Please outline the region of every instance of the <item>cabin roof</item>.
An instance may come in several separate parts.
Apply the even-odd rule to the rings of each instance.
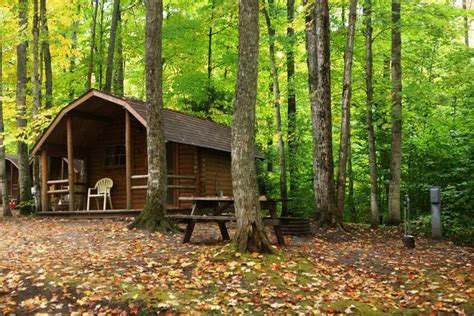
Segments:
[[[173,110],[167,109],[163,109],[165,137],[167,141],[186,144],[228,152],[231,152],[231,131],[230,127],[208,120],[199,118]],[[144,102],[117,96],[94,89],[91,89],[82,96],[75,100],[60,111],[43,134],[39,137],[32,150],[32,154],[36,154],[51,133],[65,115],[69,112],[85,103],[90,99],[95,97],[121,106],[132,114],[143,126],[147,127],[147,108]],[[256,150],[256,157],[262,156]]]
[[[5,157],[5,159],[9,161],[17,168],[19,168],[19,165],[18,156],[14,155],[6,154]]]

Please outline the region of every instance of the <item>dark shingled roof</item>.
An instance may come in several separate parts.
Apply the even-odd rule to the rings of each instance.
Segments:
[[[231,131],[230,127],[207,120],[191,116],[183,113],[168,109],[163,109],[165,136],[166,140],[174,142],[187,144],[229,152],[231,151]],[[147,116],[146,105],[142,102],[124,99],[146,122]]]

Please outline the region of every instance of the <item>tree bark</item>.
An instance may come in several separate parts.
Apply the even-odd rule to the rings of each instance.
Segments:
[[[71,47],[72,51],[76,50],[77,48],[78,43],[77,36],[77,30],[79,25],[79,21],[78,20],[74,20],[71,24],[71,29],[72,33],[71,37],[72,43]],[[69,72],[71,76],[74,74],[76,66],[76,58],[73,53],[71,57],[70,58],[70,63]],[[74,101],[75,97],[75,85],[71,83],[69,90],[69,99]],[[80,7],[79,10],[80,12]]]
[[[91,43],[89,56],[88,65],[87,79],[86,84],[86,88],[87,90],[91,89],[91,84],[93,68],[94,61],[95,39],[96,35],[97,17],[99,5],[99,0],[95,0],[95,4],[94,11],[92,28],[91,33]]]
[[[342,113],[340,141],[338,166],[336,200],[341,219],[343,217],[346,183],[346,174],[347,162],[350,140],[350,134],[351,130],[350,123],[350,108],[352,89],[352,74],[353,52],[355,36],[355,27],[357,15],[357,0],[350,0],[349,17],[346,47],[344,57],[344,74],[343,81],[342,104],[341,108]]]
[[[123,47],[123,30],[121,16],[121,11],[119,7],[118,14],[118,19],[117,36],[116,43],[117,47],[116,58],[116,73],[114,83],[114,93],[122,97],[124,93],[124,70]]]
[[[279,153],[280,177],[280,193],[282,200],[282,216],[288,216],[287,191],[286,160],[285,155],[285,145],[283,140],[281,124],[280,89],[278,75],[278,70],[276,62],[275,49],[275,30],[272,25],[269,11],[271,12],[275,10],[273,6],[272,0],[269,0],[269,8],[268,11],[265,4],[263,8],[269,39],[269,52],[271,63],[272,82],[275,113],[276,123],[276,129]]]
[[[172,229],[171,224],[165,219],[167,195],[167,177],[165,135],[164,136],[163,120],[162,63],[161,59],[162,53],[162,35],[163,7],[162,0],[145,0],[146,12],[145,50],[146,74],[146,98],[148,113],[147,142],[148,162],[148,186],[145,205],[141,213],[131,225],[131,227],[143,228],[150,231],[166,231]]]
[[[114,5],[113,9],[112,22],[109,41],[107,61],[106,75],[106,79],[104,87],[104,91],[109,92],[111,91],[112,83],[112,79],[114,62],[114,55],[116,40],[116,33],[119,16],[120,4],[120,0],[114,0]]]
[[[349,180],[348,187],[349,187],[348,192],[348,204],[349,212],[351,215],[351,220],[353,223],[357,222],[357,212],[355,207],[354,198],[354,177],[352,164],[353,158],[351,146],[351,142],[349,142],[348,159],[348,182]]]
[[[400,0],[392,0],[392,34],[391,49],[392,59],[391,63],[392,85],[392,126],[391,131],[392,135],[391,148],[390,177],[389,192],[389,214],[388,223],[392,225],[398,225],[400,222],[400,193],[401,171],[402,147],[402,99],[401,92],[402,88],[401,51],[400,13]]]
[[[2,198],[3,211],[2,214],[3,217],[13,216],[9,208],[8,195],[8,185],[6,171],[5,151],[4,140],[4,131],[3,108],[3,57],[2,34],[2,30],[0,30],[0,187],[2,194],[1,198]]]
[[[17,150],[19,165],[19,177],[20,199],[20,215],[27,215],[31,213],[32,209],[30,203],[32,198],[31,193],[31,182],[28,155],[28,148],[25,141],[26,137],[26,128],[27,124],[26,115],[26,96],[27,74],[27,38],[26,34],[27,22],[27,14],[28,10],[27,5],[27,0],[19,0],[19,34],[20,42],[17,46],[17,76],[16,99],[16,122],[18,133]]]
[[[316,196],[321,208],[321,215],[319,222],[321,226],[334,227],[342,227],[342,219],[338,211],[335,197],[332,143],[331,93],[330,66],[330,39],[329,16],[329,10],[327,1],[317,1],[315,6],[316,8],[316,49],[317,69],[316,106],[312,110],[313,141],[314,147],[313,152],[315,155],[313,158],[317,173],[314,174],[315,182],[319,181],[318,191]]]
[[[33,11],[33,22],[32,26],[33,40],[33,71],[32,75],[33,87],[33,99],[32,114],[34,118],[37,114],[41,106],[41,86],[39,70],[39,65],[40,63],[39,56],[39,5],[38,0],[33,1],[34,6]]]
[[[288,129],[287,133],[288,153],[288,169],[290,180],[290,196],[294,195],[296,190],[297,182],[296,172],[297,168],[297,162],[296,119],[296,92],[294,80],[295,70],[294,51],[296,43],[293,25],[294,19],[294,0],[287,0],[287,48],[286,53],[287,75],[287,111]],[[289,211],[291,214],[291,206]]]
[[[468,16],[467,5],[466,0],[462,0],[462,7],[465,12],[465,16],[463,17],[464,23],[464,41],[466,46],[468,47],[470,46],[469,41],[469,20]]]
[[[104,4],[104,0],[101,1],[100,10],[100,19],[99,40],[99,53],[100,57],[98,71],[99,85],[99,89],[103,89],[103,72],[104,52]]]
[[[371,228],[377,228],[380,223],[378,196],[378,186],[377,182],[378,178],[377,169],[376,148],[375,137],[372,114],[373,108],[373,68],[372,45],[372,0],[365,0],[363,11],[365,18],[365,33],[366,55],[366,95],[367,117],[368,145],[368,149],[370,173],[371,194],[370,198],[371,208]]]
[[[271,253],[272,249],[264,229],[260,212],[260,206],[257,181],[255,159],[255,110],[257,93],[259,38],[259,7],[258,0],[239,0],[239,33],[238,68],[234,104],[231,147],[232,165],[232,176],[233,192],[235,200],[235,211],[238,219],[236,228],[235,241],[238,250],[244,252],[252,252]]]
[[[49,34],[47,20],[47,15],[46,0],[40,0],[40,10],[41,32],[41,43],[42,55],[44,60],[45,80],[45,107],[49,109],[52,105],[53,93],[53,84],[52,65],[52,61],[49,42]]]
[[[312,114],[316,112],[317,104],[317,86],[318,82],[317,59],[316,57],[317,53],[317,39],[315,22],[316,23],[315,7],[314,3],[309,3],[305,0],[304,2],[304,6],[307,10],[305,19],[306,21],[305,35],[306,39],[307,63],[308,71],[308,87],[311,110]],[[318,176],[318,172],[319,168],[318,161],[315,157],[317,157],[317,146],[316,139],[314,136],[318,127],[316,121],[312,119],[313,141],[313,187],[315,198],[315,218],[321,218],[321,203],[319,197],[319,192],[320,182]]]

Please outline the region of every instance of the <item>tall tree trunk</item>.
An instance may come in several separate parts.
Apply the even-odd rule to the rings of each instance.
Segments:
[[[114,57],[116,38],[116,33],[119,16],[120,4],[120,0],[114,0],[114,5],[113,9],[112,22],[109,41],[107,61],[106,75],[106,79],[104,89],[104,91],[110,92],[112,85],[112,80],[114,61]]]
[[[273,1],[269,0],[269,7],[268,11],[265,4],[263,8],[267,29],[269,36],[269,51],[271,63],[272,81],[276,123],[276,129],[279,153],[280,177],[280,192],[282,200],[282,216],[288,216],[287,191],[286,160],[285,155],[285,147],[282,134],[281,121],[280,96],[280,91],[278,75],[278,71],[275,54],[275,31],[271,23],[270,13],[267,11],[274,12],[275,9],[273,5]]]
[[[287,75],[287,111],[288,129],[287,133],[288,153],[288,168],[290,180],[290,196],[295,194],[297,182],[296,172],[297,168],[296,157],[297,148],[296,133],[296,92],[294,80],[295,70],[294,52],[295,46],[295,37],[293,24],[294,20],[294,0],[287,0],[287,48],[286,53]],[[291,214],[291,207],[289,211]]]
[[[464,21],[464,41],[466,46],[469,47],[469,30],[470,28],[468,15],[467,6],[466,0],[462,0],[462,8],[464,9],[465,13],[465,15],[463,19]]]
[[[372,15],[372,0],[365,0],[363,12],[365,16],[365,32],[366,54],[366,94],[367,116],[368,144],[368,149],[370,173],[371,195],[370,194],[371,212],[371,228],[377,228],[380,223],[378,196],[378,186],[377,181],[378,177],[377,172],[376,147],[375,142],[375,136],[372,116],[373,106],[373,69],[372,46],[372,23],[371,19]]]
[[[317,1],[315,5],[316,9],[316,46],[317,72],[316,107],[312,109],[312,117],[314,152],[316,155],[313,159],[317,168],[314,181],[319,181],[318,191],[316,195],[321,207],[321,217],[319,221],[322,226],[338,227],[342,227],[342,219],[338,211],[335,196],[332,143],[331,90],[330,69],[330,43],[329,10],[327,1]]]
[[[309,3],[305,0],[304,2],[304,6],[307,10],[305,18],[306,22],[305,34],[306,40],[307,62],[308,70],[308,87],[311,110],[312,114],[316,112],[317,102],[317,87],[318,81],[317,60],[316,56],[317,52],[316,16],[315,3]],[[316,138],[314,137],[316,129],[318,128],[316,120],[312,120],[313,140],[313,186],[315,198],[315,218],[321,218],[321,202],[319,198],[319,192],[320,182],[318,176],[318,171],[319,169],[318,160],[314,158],[317,157],[317,147]]]
[[[341,131],[340,140],[337,182],[336,200],[341,219],[343,217],[344,205],[346,181],[346,172],[347,162],[350,140],[350,108],[352,89],[352,74],[353,52],[355,33],[355,27],[357,15],[357,0],[350,0],[349,17],[349,22],[348,26],[346,47],[344,57],[344,75],[343,80],[342,107]]]
[[[3,60],[2,31],[0,28],[0,187],[2,194],[1,198],[2,200],[3,209],[2,216],[4,217],[13,216],[9,208],[8,195],[8,186],[6,170],[5,152],[4,139],[4,131],[3,108]]]
[[[392,0],[392,34],[391,49],[392,59],[391,63],[392,85],[392,130],[391,157],[390,168],[389,203],[389,214],[388,223],[394,225],[400,224],[400,193],[401,171],[402,149],[402,98],[401,94],[402,86],[401,53],[400,11],[400,0]]]
[[[31,200],[31,183],[27,144],[25,143],[27,122],[26,117],[26,95],[27,73],[27,38],[26,34],[27,22],[27,15],[28,9],[27,4],[27,0],[19,0],[19,34],[20,42],[17,46],[17,76],[16,99],[16,121],[17,129],[19,134],[17,142],[17,150],[19,165],[20,208],[20,213],[23,215],[27,215],[31,213],[32,209],[28,204]]]
[[[97,17],[99,5],[99,0],[95,0],[94,9],[93,21],[91,33],[91,43],[89,56],[88,65],[87,79],[86,84],[86,88],[87,90],[91,89],[91,85],[93,68],[94,61],[95,41],[96,33],[97,21]]]
[[[74,52],[77,48],[78,41],[77,40],[77,30],[79,25],[79,21],[75,20],[71,23],[72,34],[71,37],[72,42],[71,49],[73,52],[70,58],[70,63],[69,72],[71,76],[73,76],[75,71],[76,63],[76,57],[74,56]],[[69,93],[69,99],[72,100],[75,98],[75,93],[74,80],[72,80],[70,84]],[[80,8],[79,6],[79,10],[80,12]]]
[[[349,181],[348,188],[349,186],[348,193],[348,205],[349,211],[351,215],[351,220],[353,223],[357,222],[357,212],[355,207],[354,198],[354,184],[353,163],[352,165],[353,158],[351,146],[351,142],[349,142],[348,159],[348,175]]]
[[[100,57],[98,71],[99,85],[99,89],[103,89],[103,74],[104,52],[104,6],[105,0],[101,0],[100,11],[100,18],[99,39],[99,55]]]
[[[45,78],[45,107],[49,109],[52,105],[53,95],[53,85],[52,64],[50,48],[49,41],[49,34],[47,20],[47,15],[46,0],[40,0],[40,10],[41,32],[41,44],[42,54],[44,62]]]
[[[41,107],[41,92],[40,69],[39,42],[39,27],[40,29],[39,20],[39,5],[38,0],[33,0],[33,23],[32,27],[33,39],[33,71],[32,75],[33,87],[33,97],[32,116],[34,119],[37,115]],[[33,184],[35,188],[35,209],[37,213],[41,208],[39,196],[40,175],[39,170],[39,161],[38,157],[33,157]]]
[[[162,0],[145,0],[146,12],[145,50],[146,74],[146,93],[148,113],[147,141],[148,163],[148,186],[145,205],[141,213],[131,225],[133,227],[138,227],[153,231],[159,230],[163,232],[172,228],[169,222],[165,219],[167,195],[167,177],[165,139],[163,124],[163,116],[162,112],[163,106],[162,77],[162,35],[163,7]]]
[[[119,8],[118,15],[118,19],[117,36],[116,43],[117,47],[116,58],[116,73],[114,81],[114,90],[113,88],[114,93],[122,97],[124,93],[124,70],[123,47],[123,30],[121,16],[121,12]]]
[[[238,219],[235,236],[235,240],[238,250],[244,252],[250,251],[255,252],[271,253],[272,249],[264,229],[260,211],[260,206],[257,181],[255,159],[255,111],[257,92],[258,70],[259,36],[259,7],[258,0],[239,0],[239,38],[237,79],[235,92],[231,147],[233,192],[235,200],[235,210]]]
[[[39,5],[38,0],[33,1],[34,6],[33,13],[33,22],[32,26],[33,40],[33,71],[32,75],[33,87],[33,103],[32,112],[34,118],[37,114],[41,106],[41,86],[39,70],[40,61],[39,56]]]
[[[211,21],[208,32],[208,45],[207,72],[208,76],[209,86],[211,85],[212,69],[212,48],[213,30],[212,25],[214,17],[214,0],[210,0],[211,4]]]

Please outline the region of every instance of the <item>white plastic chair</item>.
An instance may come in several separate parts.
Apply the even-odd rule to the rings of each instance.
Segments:
[[[113,186],[113,180],[109,178],[103,178],[99,180],[98,180],[94,187],[88,189],[87,204],[87,211],[91,210],[90,209],[90,198],[103,198],[103,210],[106,210],[106,203],[108,198],[111,209],[113,209],[113,208],[110,191]],[[94,189],[97,193],[93,193]]]

